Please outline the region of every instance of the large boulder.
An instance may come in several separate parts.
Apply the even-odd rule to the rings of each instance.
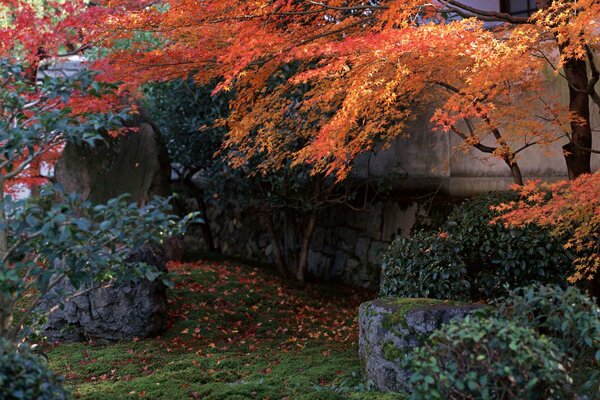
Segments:
[[[410,373],[402,367],[402,359],[412,348],[420,346],[427,336],[442,325],[454,319],[461,318],[483,306],[476,304],[464,304],[432,299],[394,298],[382,298],[361,304],[359,311],[359,355],[364,376],[368,384],[381,391],[406,391]]]
[[[68,192],[75,192],[97,203],[103,203],[124,193],[130,193],[132,201],[142,205],[155,195],[166,196],[170,195],[170,177],[171,169],[167,150],[157,129],[143,111],[127,125],[137,129],[118,138],[107,138],[107,144],[100,143],[93,147],[84,144],[80,145],[68,143],[55,167],[55,180],[63,185]]]
[[[77,292],[68,281],[63,280],[62,284],[58,285],[42,300],[41,311],[49,311],[47,322],[44,327],[44,333],[50,341],[70,342],[92,340],[100,342],[112,342],[125,339],[142,338],[156,335],[166,328],[168,307],[166,293],[166,287],[160,280],[120,281],[103,284],[87,285],[78,291],[84,294],[72,296]],[[166,272],[166,264],[163,252],[155,248],[146,247],[139,250],[130,258],[130,262],[141,262],[154,266],[161,271]],[[56,306],[64,302],[64,307]]]

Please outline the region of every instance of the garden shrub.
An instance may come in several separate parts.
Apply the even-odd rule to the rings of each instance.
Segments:
[[[384,255],[382,267],[382,279],[381,294],[385,296],[408,297],[425,297],[430,298],[464,300],[468,299],[469,289],[469,283],[467,277],[467,269],[462,256],[463,248],[459,242],[443,235],[435,235],[425,232],[418,232],[408,237],[395,240]]]
[[[594,353],[597,362],[600,362],[600,308],[594,300],[583,293],[577,288],[572,286],[565,289],[558,286],[531,285],[527,287],[515,289],[506,298],[496,301],[492,309],[494,314],[535,330],[539,333],[551,338],[561,351],[574,359],[578,359],[583,353]]]
[[[510,229],[498,224],[490,223],[498,214],[490,209],[492,206],[510,202],[518,199],[518,193],[512,192],[494,192],[476,197],[465,202],[450,215],[444,227],[445,232],[464,246],[464,261],[468,269],[474,298],[495,298],[506,294],[508,288],[514,288],[528,285],[536,282],[544,284],[557,283],[566,283],[566,279],[572,267],[574,256],[564,248],[565,241],[551,235],[550,229],[535,225],[514,229]]]
[[[515,322],[497,318],[480,318],[468,316],[463,320],[450,323],[433,333],[429,342],[422,347],[414,349],[408,358],[408,366],[413,372],[410,381],[413,399],[570,399],[575,397],[571,379],[565,368],[566,357],[550,339],[539,335],[530,328],[520,326]]]
[[[516,229],[510,229],[498,224],[490,224],[497,214],[489,207],[517,199],[517,194],[512,192],[496,192],[479,196],[464,203],[451,214],[440,232],[417,232],[407,238],[400,238],[393,242],[383,257],[381,293],[385,295],[405,297],[427,297],[443,299],[474,300],[497,298],[505,295],[510,289],[535,283],[548,284],[564,284],[572,268],[574,255],[564,248],[564,240],[551,235],[551,231],[544,227],[532,225]]]
[[[67,392],[62,386],[61,379],[48,369],[45,359],[40,356],[35,354],[26,346],[22,346],[18,349],[10,342],[0,337],[0,399],[7,400],[61,400],[67,398]]]

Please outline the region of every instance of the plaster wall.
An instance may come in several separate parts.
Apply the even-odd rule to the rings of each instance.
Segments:
[[[359,178],[389,176],[394,178],[396,188],[406,190],[429,191],[438,188],[449,194],[457,196],[466,196],[496,190],[506,190],[512,183],[509,167],[501,160],[474,149],[465,152],[457,149],[462,140],[455,134],[436,131],[430,120],[434,107],[429,111],[421,113],[417,119],[407,130],[406,135],[393,140],[389,147],[359,158],[356,163],[355,176]],[[519,153],[517,160],[525,179],[536,179],[540,178],[548,180],[565,179],[567,175],[566,166],[561,147],[568,141],[564,138],[548,146],[532,146]],[[568,104],[568,88],[565,82],[549,73],[549,78],[543,90],[547,97],[559,97],[563,104]],[[600,126],[600,112],[594,104],[591,108],[592,129],[598,130]],[[592,154],[592,170],[600,170],[600,154]],[[594,134],[594,143],[600,143],[600,134],[597,130]],[[483,141],[484,144],[495,145],[493,138],[489,137]],[[513,141],[513,148],[520,148],[525,142]],[[533,105],[524,102],[521,106],[533,108]],[[556,131],[553,136],[559,137],[563,133]]]

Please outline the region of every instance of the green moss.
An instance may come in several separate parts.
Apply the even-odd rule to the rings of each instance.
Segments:
[[[464,305],[465,303],[454,301],[442,300],[423,298],[400,298],[388,297],[377,300],[385,306],[395,311],[386,316],[382,323],[387,330],[394,332],[396,327],[400,326],[406,329],[408,328],[404,316],[411,311],[436,305]]]
[[[177,284],[171,293],[172,325],[162,337],[107,345],[73,344],[56,346],[47,351],[52,369],[63,375],[75,398],[86,400],[129,399],[147,398],[160,400],[199,398],[207,400],[236,399],[310,399],[335,400],[339,399],[392,400],[400,397],[368,392],[362,383],[356,338],[334,341],[330,339],[338,329],[345,327],[344,335],[356,335],[356,312],[359,304],[373,297],[373,293],[328,286],[307,285],[303,287],[287,283],[268,271],[241,265],[205,262],[206,266],[180,270],[173,278]],[[324,332],[328,335],[310,336],[316,332]],[[240,329],[236,328],[238,321],[244,321]]]
[[[389,361],[394,361],[402,359],[404,355],[404,352],[393,344],[393,342],[385,342],[382,349],[384,358]]]

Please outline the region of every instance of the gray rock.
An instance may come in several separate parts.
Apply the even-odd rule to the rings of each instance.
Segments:
[[[383,255],[389,246],[390,245],[388,242],[372,241],[368,253],[368,260],[367,260],[369,264],[376,264],[380,266]]]
[[[463,304],[431,299],[389,298],[383,298],[361,304],[359,311],[359,355],[363,374],[368,384],[381,391],[406,391],[410,373],[402,367],[402,361],[404,357],[412,348],[420,346],[424,338],[444,324],[454,319],[461,318],[483,306],[478,304]]]
[[[360,259],[362,263],[366,264],[368,259],[369,247],[371,242],[368,238],[364,237],[360,237],[356,242],[355,248],[354,251],[354,255]]]
[[[370,210],[366,214],[368,216],[366,228],[365,230],[368,237],[374,240],[382,240],[383,216],[383,206],[380,202],[372,205]]]
[[[75,292],[75,288],[65,280],[44,298],[39,309],[49,311],[48,320],[44,327],[44,333],[50,341],[70,342],[92,340],[103,342],[112,342],[120,340],[153,336],[165,329],[167,322],[167,314],[168,308],[165,285],[158,280],[152,282],[147,280],[120,282],[101,285],[96,284],[80,288],[82,294],[69,299]],[[166,272],[164,254],[159,250],[143,247],[132,256],[131,262],[143,262],[156,267],[160,270]],[[64,307],[60,308],[55,306],[64,302]]]
[[[339,250],[335,252],[335,257],[332,269],[330,273],[330,277],[337,277],[342,276],[347,261],[348,255],[349,254],[343,251]]]
[[[339,243],[340,248],[345,251],[351,251],[359,236],[359,231],[350,228],[344,227],[338,227],[332,231],[332,234],[336,235],[336,243]]]
[[[66,191],[78,193],[84,197],[98,203],[103,203],[124,193],[129,193],[132,201],[142,205],[155,195],[166,196],[170,195],[170,173],[171,169],[166,148],[157,130],[143,114],[131,123],[139,131],[129,133],[116,139],[108,139],[109,146],[102,144],[97,144],[94,148],[86,145],[67,144],[60,159],[56,162],[55,171],[56,181],[64,186]]]

